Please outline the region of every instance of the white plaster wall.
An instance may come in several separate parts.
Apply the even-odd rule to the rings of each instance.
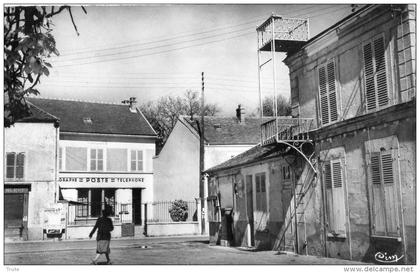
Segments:
[[[204,169],[208,169],[230,159],[235,156],[250,149],[251,148],[256,145],[206,145],[205,148],[205,156]]]
[[[21,123],[17,122],[12,127],[4,129],[4,162],[6,162],[6,153],[10,152],[25,153],[24,172],[24,178],[16,181],[5,179],[5,184],[31,184],[31,189],[28,196],[28,239],[33,240],[42,239],[42,213],[45,208],[54,203],[56,164],[56,129],[52,123]],[[4,176],[6,166],[4,163]]]
[[[159,156],[154,159],[155,163],[154,184],[154,201],[171,201],[177,199],[182,199],[188,201],[192,201],[199,196],[199,139],[182,123],[178,121],[167,141]]]
[[[15,123],[15,125],[9,128],[4,128],[4,159],[6,159],[6,152],[25,152],[25,160],[24,179],[19,182],[54,182],[55,174],[56,130],[52,123]],[[4,173],[5,171],[5,164],[4,166]]]

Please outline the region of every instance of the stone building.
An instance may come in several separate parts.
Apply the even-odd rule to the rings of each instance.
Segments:
[[[214,216],[214,223],[220,222],[220,206],[233,206],[233,242],[238,245],[245,245],[304,254],[380,263],[388,262],[416,264],[415,179],[416,110],[415,106],[416,88],[415,53],[415,5],[367,5],[307,41],[289,41],[277,36],[260,46],[260,50],[286,51],[287,55],[284,62],[290,69],[291,97],[294,118],[287,120],[280,118],[262,124],[262,144],[220,165],[206,171],[210,175],[209,192],[212,197],[213,207],[209,207],[209,214]],[[277,29],[285,19],[279,16],[273,16],[257,30]]]
[[[87,238],[90,230],[103,209],[109,208],[115,227],[112,235],[116,237],[130,235],[143,235],[144,208],[141,204],[153,201],[153,163],[152,159],[155,155],[155,141],[157,137],[155,132],[133,101],[129,105],[85,102],[78,101],[29,98],[30,103],[56,117],[60,120],[60,126],[57,163],[58,167],[58,179],[59,193],[64,201],[69,201],[67,215],[68,226],[64,238]],[[124,224],[130,224],[130,228],[124,229]]]
[[[31,106],[32,116],[19,120],[9,128],[4,128],[4,223],[4,233],[6,240],[11,239],[38,240],[43,238],[43,213],[44,209],[48,208],[56,202],[58,194],[57,175],[58,175],[56,161],[58,150],[59,120],[55,117],[47,113],[36,107]]]
[[[182,199],[186,201],[193,201],[200,196],[200,138],[199,119],[195,117],[192,121],[188,116],[180,116],[165,144],[161,152],[154,160],[155,169],[154,196],[154,201],[172,201],[176,199]],[[229,159],[257,144],[259,140],[259,118],[253,118],[221,117],[210,116],[204,116],[204,169],[209,168]],[[207,197],[207,186],[205,186],[204,197]],[[208,181],[204,177],[205,185]],[[206,215],[207,211],[205,208],[204,212]],[[207,230],[206,226],[202,227]]]

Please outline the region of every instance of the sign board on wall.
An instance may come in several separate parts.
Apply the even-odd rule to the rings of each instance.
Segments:
[[[128,182],[144,182],[144,178],[142,177],[60,177],[58,182],[70,182],[91,183],[108,183],[123,182],[121,183]]]
[[[59,204],[54,204],[49,207],[50,208],[45,208],[43,211],[43,229],[46,230],[47,234],[56,234],[61,233],[62,230],[65,229],[66,223],[66,212],[64,207],[63,204],[57,203]]]
[[[109,173],[61,173],[59,176],[59,184],[61,188],[127,188],[131,188],[146,187],[152,183],[153,179],[153,174],[134,174],[120,175]]]

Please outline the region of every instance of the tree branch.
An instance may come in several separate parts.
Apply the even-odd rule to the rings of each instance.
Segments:
[[[43,73],[39,73],[37,76],[36,80],[35,81],[32,85],[32,86],[28,88],[23,92],[25,93],[30,89],[34,88],[39,82],[40,78],[42,74]]]
[[[76,24],[75,24],[71,9],[71,7],[69,7],[68,10],[69,14],[71,18],[72,23],[78,36],[80,35],[77,28]]]
[[[61,6],[58,11],[54,12],[54,7],[52,7],[51,13],[48,14],[44,17],[48,18],[53,17],[53,16],[58,14],[62,12],[63,10],[68,9],[71,7],[67,5],[63,5],[65,6]]]

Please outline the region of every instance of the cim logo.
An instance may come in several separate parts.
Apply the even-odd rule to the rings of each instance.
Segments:
[[[397,262],[405,256],[403,255],[399,257],[398,256],[397,254],[391,255],[390,255],[386,252],[377,252],[374,257],[375,257],[375,260],[382,263],[395,263]]]

